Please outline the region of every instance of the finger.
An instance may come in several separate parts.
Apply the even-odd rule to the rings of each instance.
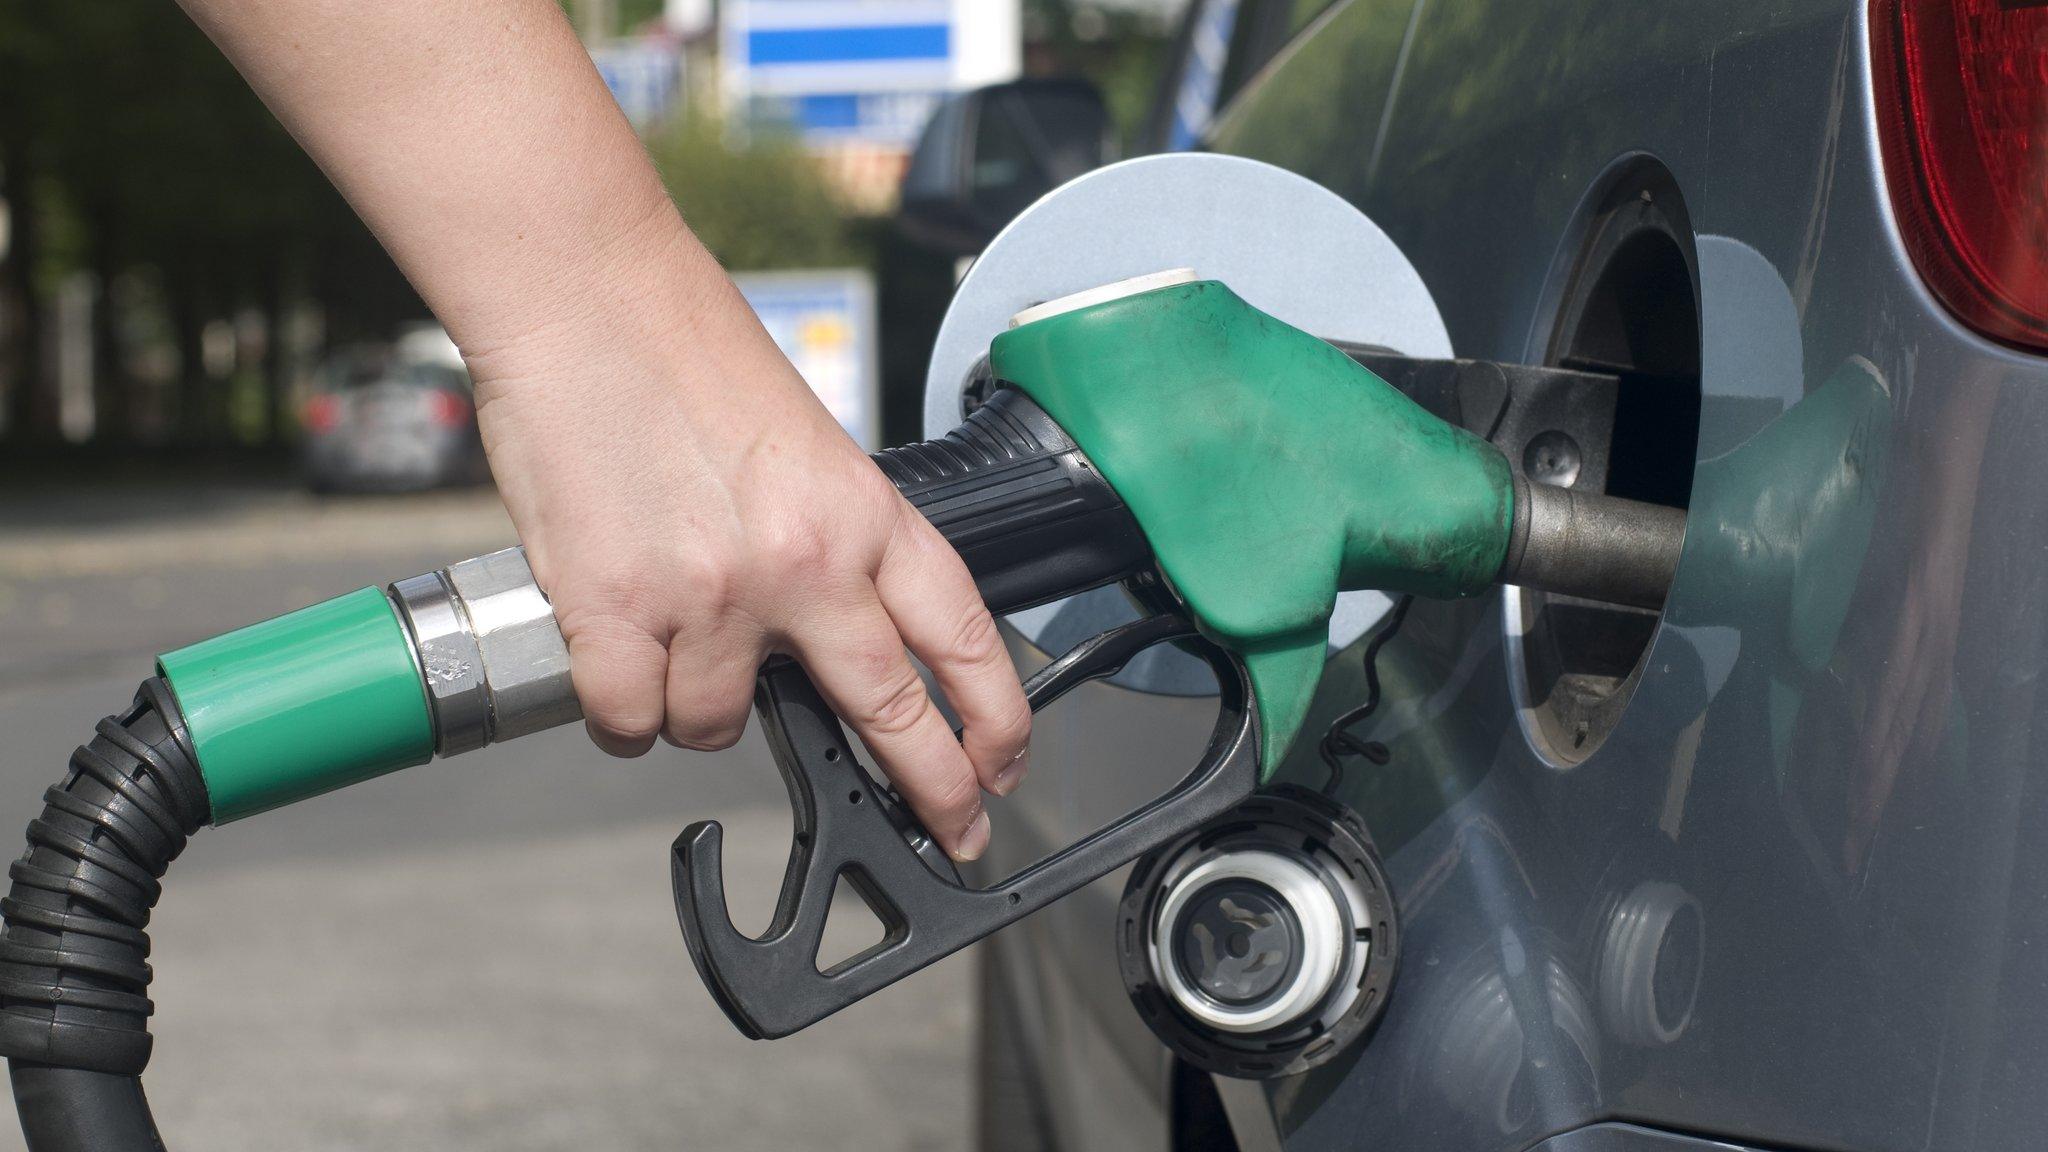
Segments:
[[[799,661],[837,713],[850,724],[934,839],[957,860],[976,859],[986,847],[990,830],[973,767],[912,666],[888,615],[870,589],[866,595],[813,614],[790,640]]]
[[[750,710],[757,672],[766,655],[766,641],[758,628],[727,624],[704,632],[677,635],[669,645],[665,697],[667,707],[662,738],[680,747],[708,751],[731,747],[743,734]]]
[[[996,795],[1008,795],[1028,771],[1027,745],[1032,717],[1016,671],[994,622],[964,564],[946,541],[921,518],[907,515],[877,574],[876,587],[884,607],[909,649],[928,666],[962,724],[961,744],[982,787]]]
[[[565,623],[563,631],[570,653],[572,683],[584,713],[587,731],[599,748],[614,756],[633,757],[646,753],[663,725],[663,684],[668,658],[666,647],[655,637],[622,621],[608,619],[578,628]]]

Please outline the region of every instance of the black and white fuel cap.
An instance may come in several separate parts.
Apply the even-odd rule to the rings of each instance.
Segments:
[[[1391,891],[1362,819],[1333,800],[1302,788],[1286,786],[1255,796],[1236,810],[1141,861],[1127,884],[1119,915],[1120,963],[1127,990],[1146,1024],[1185,1061],[1204,1070],[1242,1078],[1265,1078],[1293,1074],[1327,1061],[1369,1031],[1383,1010],[1396,966],[1399,930]]]

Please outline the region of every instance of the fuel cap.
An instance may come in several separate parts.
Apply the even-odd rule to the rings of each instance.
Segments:
[[[1296,787],[1282,785],[1139,862],[1127,885],[1119,916],[1119,949],[1127,992],[1153,1032],[1183,1059],[1204,1070],[1247,1079],[1288,1075],[1325,1062],[1368,1031],[1382,1011],[1395,968],[1397,929],[1391,891],[1361,818],[1328,797]]]
[[[1352,931],[1347,912],[1335,891],[1309,862],[1256,848],[1206,853],[1173,883],[1155,914],[1153,970],[1181,1009],[1203,1023],[1227,1032],[1255,1033],[1303,1015],[1329,994]]]

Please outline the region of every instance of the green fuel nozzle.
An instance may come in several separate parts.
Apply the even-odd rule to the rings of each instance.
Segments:
[[[1306,714],[1325,660],[1328,622],[1339,590],[1372,589],[1438,598],[1467,597],[1504,582],[1654,607],[1671,577],[1684,531],[1681,511],[1523,482],[1492,443],[1433,415],[1332,345],[1258,311],[1221,283],[1191,279],[1121,296],[1103,288],[1071,308],[1044,305],[994,341],[989,362],[993,376],[1028,393],[1086,450],[1142,525],[1160,572],[1207,637],[1243,655],[1256,690],[1266,772],[1278,766]]]
[[[1219,282],[1195,280],[1032,320],[999,336],[991,346],[991,373],[1030,394],[1088,451],[1143,526],[1162,575],[1207,635],[1245,657],[1259,704],[1264,765],[1278,765],[1306,713],[1326,655],[1329,617],[1340,589],[1368,588],[1438,597],[1469,596],[1493,584],[1507,551],[1513,523],[1512,473],[1502,455],[1480,438],[1434,417],[1332,346],[1254,309]]]

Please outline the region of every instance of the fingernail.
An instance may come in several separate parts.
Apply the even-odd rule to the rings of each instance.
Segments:
[[[1008,796],[1018,785],[1027,773],[1029,768],[1028,752],[1020,751],[1009,764],[998,771],[993,780],[993,790],[997,796]]]
[[[976,815],[954,848],[952,855],[958,861],[972,861],[978,859],[986,849],[991,837],[990,820],[986,809],[978,809]]]

